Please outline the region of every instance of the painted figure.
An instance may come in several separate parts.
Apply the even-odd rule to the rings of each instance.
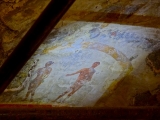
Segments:
[[[36,61],[35,59],[31,67],[28,71],[28,75],[27,76],[21,85],[17,87],[13,88],[5,89],[4,92],[19,92],[25,89],[27,85],[30,81],[31,76],[32,78],[32,73],[37,65],[37,64],[39,60],[38,58]]]
[[[48,77],[52,70],[51,66],[50,68],[49,66],[55,62],[49,61],[45,64],[45,67],[41,68],[40,67],[37,71],[36,70],[34,74],[37,73],[37,74],[36,78],[31,81],[29,85],[27,94],[26,95],[24,100],[26,100],[31,93],[31,97],[30,101],[33,101],[33,97],[35,93],[35,91],[38,87],[44,80],[44,79]]]
[[[94,67],[95,69],[99,64],[100,66],[100,62],[94,62],[90,68],[84,68],[76,72],[71,74],[67,74],[66,76],[71,76],[72,75],[79,74],[78,78],[77,79],[73,85],[67,90],[59,96],[52,102],[54,102],[65,95],[68,94],[67,97],[70,97],[72,95],[78,90],[85,84],[85,82],[91,81],[92,77],[95,72],[95,71]]]

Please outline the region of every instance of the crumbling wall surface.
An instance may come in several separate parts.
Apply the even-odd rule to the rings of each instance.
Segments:
[[[3,63],[20,41],[27,31],[38,17],[40,14],[44,9],[46,7],[50,0],[4,0],[0,1],[0,67]]]
[[[67,20],[71,20],[95,22],[111,22],[123,24],[138,25],[138,26],[159,27],[160,25],[159,21],[160,13],[160,9],[159,4],[160,6],[160,1],[158,0],[76,0],[76,1],[71,7],[71,8],[64,17],[66,21]]]

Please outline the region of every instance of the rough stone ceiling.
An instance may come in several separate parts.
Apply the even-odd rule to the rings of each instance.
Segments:
[[[160,28],[160,23],[159,19],[160,15],[160,1],[158,0],[76,0],[75,2],[63,17],[59,23],[57,24],[56,28],[58,28],[65,25],[75,21],[100,22],[111,23],[125,24],[141,26]],[[40,14],[51,0],[1,0],[0,3],[0,58],[0,67],[3,63],[12,52],[22,38],[30,27],[38,17]]]
[[[48,4],[50,0],[44,0],[46,1],[40,0],[4,0],[0,1],[0,44],[0,67],[3,63],[20,41],[27,31],[47,5]]]
[[[111,22],[125,24],[137,25],[144,26],[160,27],[159,21],[160,13],[160,2],[157,0],[151,0],[153,1],[147,0],[102,0],[87,0],[82,2],[82,0],[77,0],[64,17],[65,20],[73,20],[77,21],[77,20],[81,21],[98,22]],[[156,22],[156,24],[153,23]]]

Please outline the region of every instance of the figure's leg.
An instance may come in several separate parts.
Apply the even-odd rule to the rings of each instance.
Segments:
[[[64,102],[65,100],[68,99],[70,96],[73,95],[77,90],[80,89],[82,86],[72,86],[71,91],[68,92],[69,93],[65,99],[64,98],[62,102]],[[69,92],[70,92],[70,93]]]
[[[22,100],[27,100],[28,96],[30,95],[30,91],[28,89],[28,93],[27,91],[25,98]]]
[[[62,97],[70,91],[66,91],[60,95],[53,101],[51,102],[54,102],[58,100],[58,99]]]
[[[28,89],[28,90],[24,99],[22,100],[27,100],[28,97],[32,91],[32,85],[34,84],[30,83]]]
[[[35,93],[35,91],[33,91],[32,90],[31,95],[30,101],[32,102],[33,101],[33,97]]]
[[[31,93],[31,96],[30,101],[34,100],[33,99],[34,93],[35,93],[35,89],[29,89],[24,99],[24,100],[28,100],[27,99]]]
[[[79,86],[74,87],[74,90],[73,88],[72,93],[71,91],[68,95],[69,98],[71,96],[78,90],[83,86],[81,85]]]

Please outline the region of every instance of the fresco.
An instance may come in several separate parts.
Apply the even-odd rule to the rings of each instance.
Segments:
[[[0,103],[17,103],[24,104],[28,103],[37,104],[48,104],[61,107],[65,106],[70,107],[81,107],[92,106],[105,107],[130,106],[159,105],[159,87],[160,83],[159,78],[159,66],[154,69],[149,69],[159,65],[159,52],[157,52],[160,47],[160,29],[116,24],[85,22],[74,22],[58,29],[53,29],[48,37],[38,49],[18,74],[0,97]],[[156,56],[153,60],[150,56]],[[154,60],[158,64],[154,64]],[[148,98],[148,101],[145,99]]]

